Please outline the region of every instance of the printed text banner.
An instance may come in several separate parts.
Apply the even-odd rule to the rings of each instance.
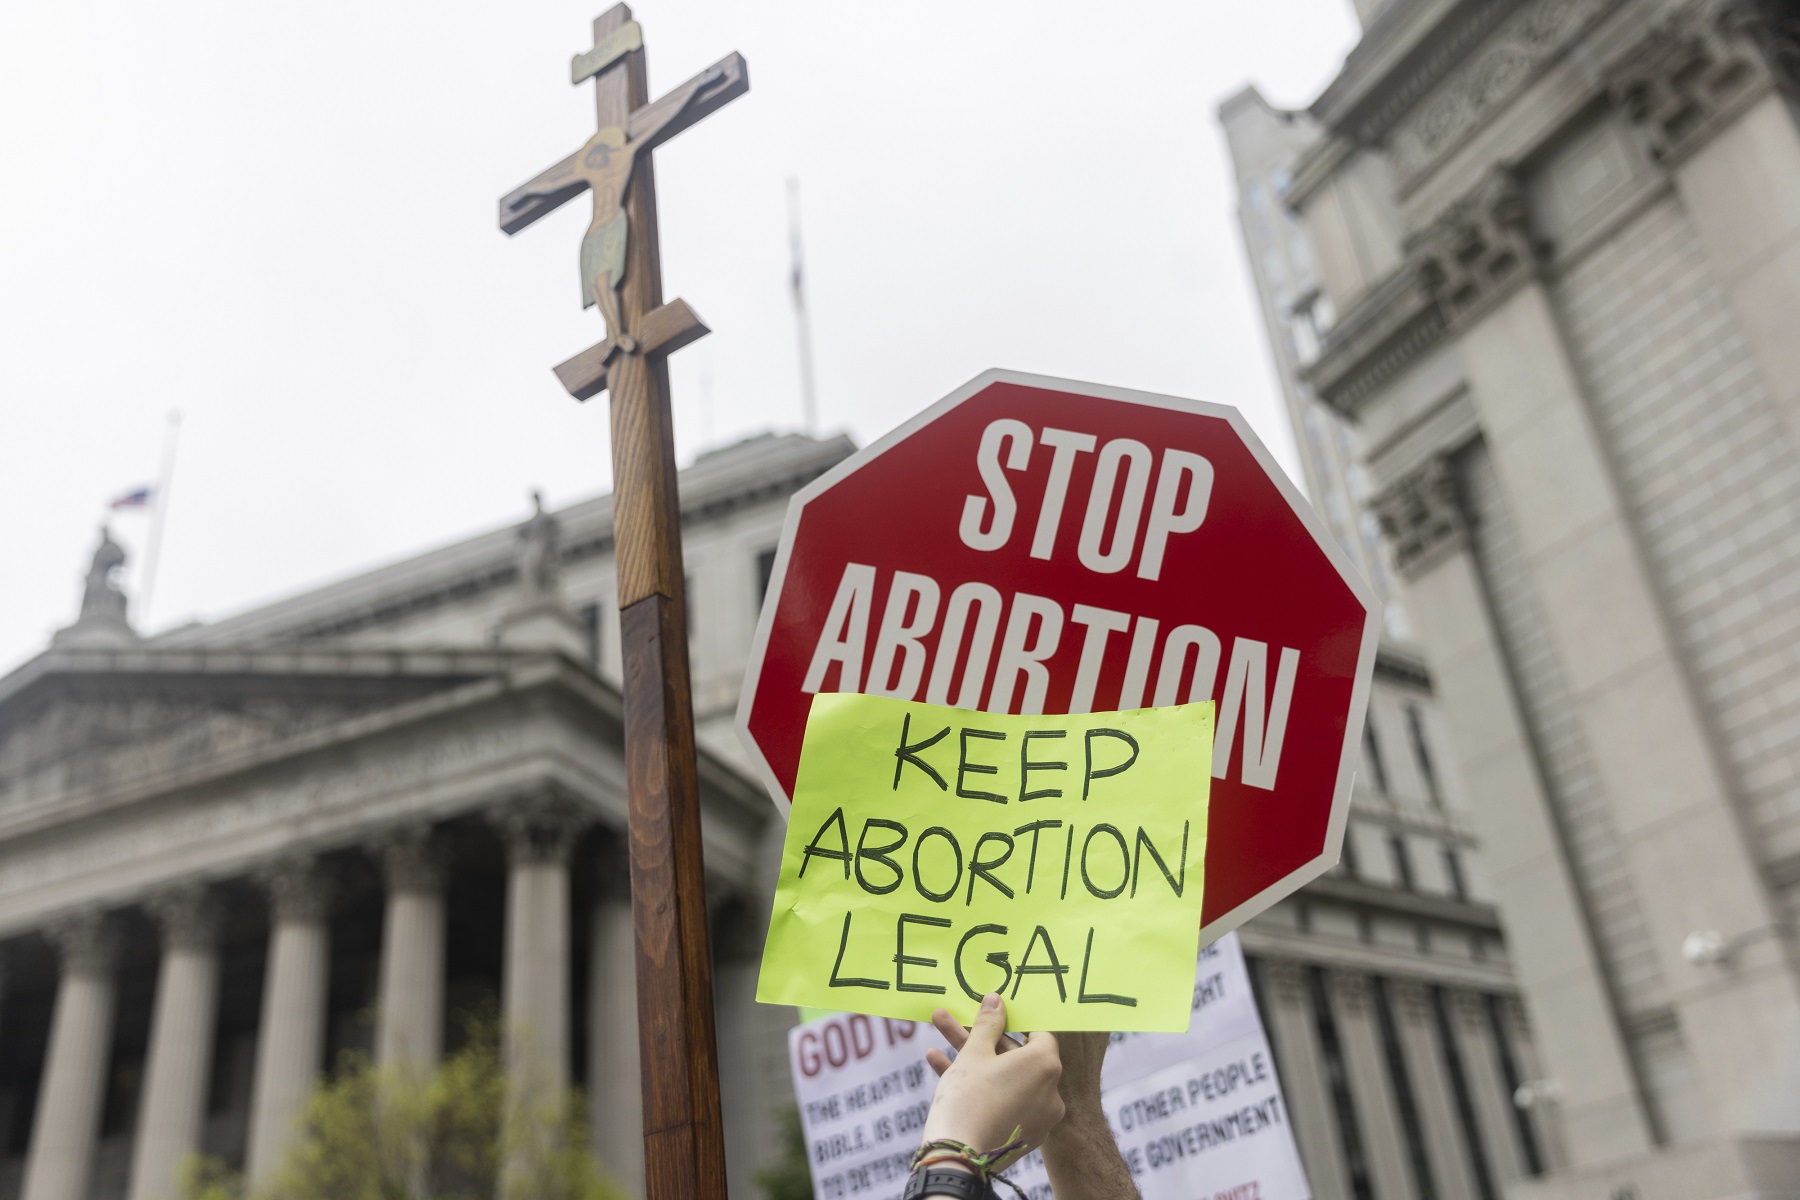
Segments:
[[[968,1024],[987,991],[1006,995],[1010,1029],[1182,1030],[1187,1027],[1197,951],[1214,724],[1211,702],[1130,711],[1073,715],[1001,715],[848,693],[816,695],[809,718],[758,991],[758,1000],[921,1020],[942,1006]]]

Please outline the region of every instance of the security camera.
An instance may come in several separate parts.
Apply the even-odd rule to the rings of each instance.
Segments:
[[[1717,930],[1693,931],[1684,939],[1682,947],[1683,956],[1691,964],[1698,967],[1717,965],[1724,962],[1729,956],[1731,947],[1726,938]]]

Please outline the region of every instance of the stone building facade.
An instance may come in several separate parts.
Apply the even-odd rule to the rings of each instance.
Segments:
[[[1305,377],[1331,313],[1320,285],[1317,255],[1303,226],[1283,201],[1295,159],[1320,136],[1307,114],[1275,110],[1252,88],[1223,102],[1218,111],[1237,175],[1239,224],[1282,395],[1294,431],[1308,493],[1333,533],[1386,602],[1385,625],[1359,769],[1365,785],[1352,811],[1344,878],[1371,879],[1404,892],[1418,887],[1406,858],[1436,859],[1453,895],[1488,897],[1485,875],[1456,767],[1447,757],[1440,716],[1406,610],[1405,596],[1371,502],[1374,492],[1350,422],[1316,398]],[[1348,1095],[1349,1117],[1395,1147],[1381,1171],[1367,1169],[1378,1157],[1359,1146],[1353,1164],[1344,1147],[1315,1138],[1301,1146],[1317,1197],[1359,1198],[1489,1197],[1510,1181],[1541,1172],[1556,1162],[1561,1151],[1536,1114],[1518,1111],[1513,1094],[1538,1080],[1535,1063],[1460,1045],[1439,1026],[1394,1047],[1385,1066],[1388,1087]],[[1359,966],[1392,1005],[1423,1012],[1429,1026],[1437,1021],[1430,989],[1445,987],[1439,963],[1425,957]],[[1460,1093],[1417,1088],[1408,1078],[1426,1070],[1459,1080]],[[1524,1019],[1510,988],[1503,996],[1507,1022]],[[1465,997],[1455,1010],[1477,1018],[1479,1005]],[[1407,831],[1404,843],[1391,841],[1396,828]],[[1303,1070],[1283,1064],[1290,1078]]]
[[[603,496],[215,623],[139,640],[99,556],[79,621],[0,686],[0,1199],[155,1200],[182,1152],[198,1147],[258,1174],[276,1159],[306,1087],[346,1047],[392,1062],[430,1059],[458,1036],[453,1015],[486,998],[534,1036],[510,1050],[520,1069],[588,1087],[602,1160],[636,1187],[636,1035],[629,918],[617,845],[623,810],[610,501]],[[1538,1070],[1467,813],[1419,663],[1400,652],[1384,656],[1346,865],[1252,922],[1242,935],[1318,1196],[1479,1199],[1557,1151],[1506,1099]],[[773,1114],[789,1097],[784,1034],[795,1014],[752,1002],[757,956],[783,825],[746,773],[731,722],[788,497],[852,451],[848,440],[755,439],[703,457],[681,475],[717,996],[732,1195],[753,1197],[752,1171],[778,1148]]]
[[[1364,38],[1296,127],[1308,127],[1283,167],[1283,200],[1309,235],[1322,287],[1303,314],[1323,338],[1303,377],[1319,399],[1355,423],[1431,672],[1544,1062],[1535,1098],[1568,1158],[1547,1177],[1508,1188],[1513,1197],[1659,1200],[1792,1195],[1800,1175],[1800,483],[1800,137],[1800,12],[1774,0],[1379,0],[1363,4]]]

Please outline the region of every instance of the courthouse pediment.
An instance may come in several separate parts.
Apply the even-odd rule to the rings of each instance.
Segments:
[[[506,670],[507,656],[480,653],[174,652],[145,649],[124,652],[52,651],[0,683],[0,814],[11,814],[66,796],[96,794],[206,776],[315,744],[336,728]]]

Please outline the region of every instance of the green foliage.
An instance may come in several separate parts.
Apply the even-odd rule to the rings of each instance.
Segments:
[[[809,1165],[807,1148],[798,1108],[789,1105],[780,1112],[781,1132],[781,1157],[768,1167],[757,1172],[754,1178],[768,1200],[813,1200],[814,1190]]]
[[[248,1193],[216,1160],[193,1159],[184,1171],[182,1200],[377,1200],[493,1200],[504,1177],[506,1196],[535,1200],[620,1200],[622,1192],[602,1174],[589,1152],[580,1097],[567,1094],[528,1104],[514,1100],[511,1113],[496,1021],[471,1021],[468,1043],[431,1073],[379,1068],[361,1054],[345,1055],[333,1077],[316,1088],[303,1117],[300,1135],[274,1179]]]

